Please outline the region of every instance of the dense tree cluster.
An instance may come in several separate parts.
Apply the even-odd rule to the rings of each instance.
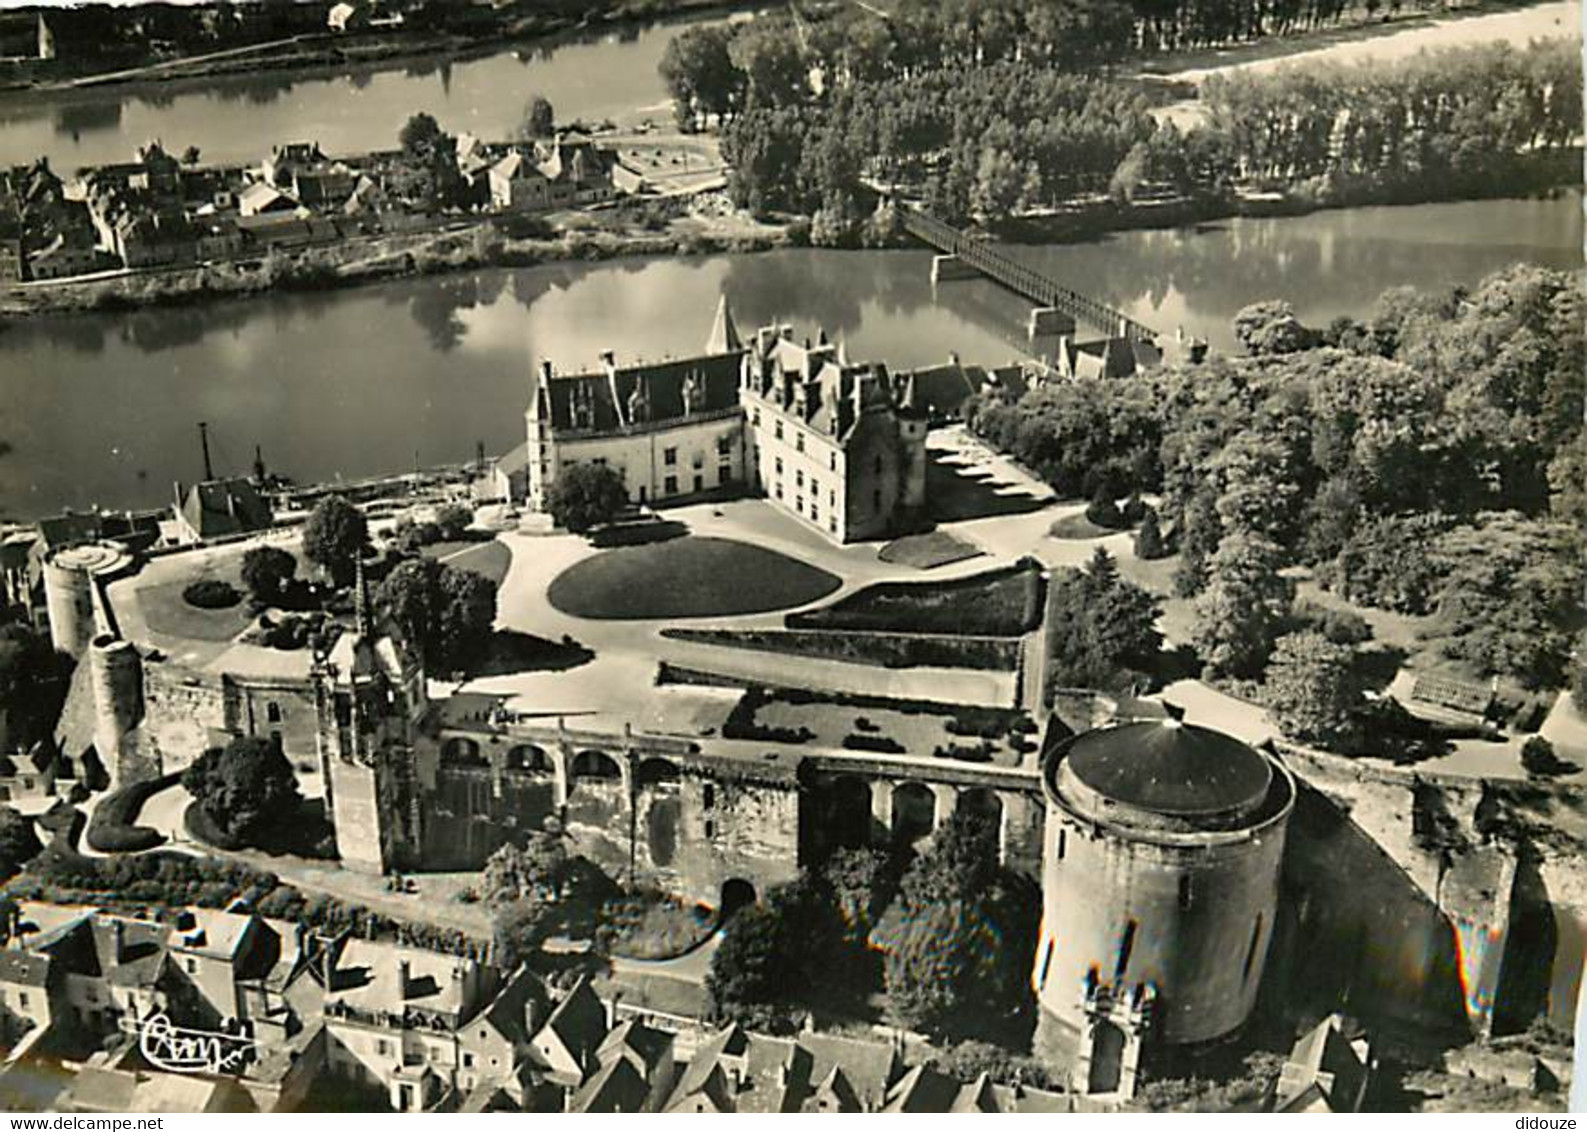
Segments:
[[[29,750],[35,742],[50,737],[65,700],[73,665],[72,657],[54,649],[50,636],[22,623],[0,624],[0,740],[13,749]]]
[[[1160,493],[1160,537],[1179,552],[1175,588],[1198,603],[1194,639],[1203,661],[1219,673],[1259,677],[1277,640],[1292,628],[1288,568],[1309,565],[1322,583],[1355,603],[1431,617],[1423,632],[1441,655],[1479,673],[1511,676],[1528,685],[1563,684],[1583,591],[1580,546],[1587,492],[1582,480],[1583,285],[1571,275],[1532,266],[1498,271],[1475,288],[1432,293],[1390,290],[1367,320],[1341,319],[1321,332],[1297,324],[1282,335],[1305,345],[1146,371],[1127,379],[1039,387],[1014,404],[984,398],[971,406],[971,428],[1070,495],[1091,495],[1106,477],[1114,494]],[[1289,324],[1294,312],[1266,304],[1247,325]]]
[[[255,602],[266,606],[280,601],[293,581],[297,566],[296,558],[288,551],[272,546],[255,546],[244,552],[240,570],[241,580]]]
[[[446,670],[461,669],[482,658],[487,647],[496,613],[496,590],[490,580],[470,570],[455,568],[431,558],[412,558],[398,565],[382,582],[376,596],[377,604],[390,616],[410,643],[418,648],[427,665]]]
[[[253,845],[296,815],[300,797],[295,771],[277,743],[245,736],[233,738],[223,747],[212,748],[199,757],[182,775],[182,785],[190,792],[208,820],[230,841]]]
[[[609,465],[590,462],[575,464],[561,469],[547,493],[546,509],[557,525],[573,533],[582,534],[610,523],[622,514],[629,504],[628,494],[621,471]]]
[[[317,503],[305,525],[302,540],[303,553],[311,561],[326,571],[338,586],[346,586],[354,580],[358,561],[366,551],[368,543],[368,524],[363,512],[340,495],[328,495]]]
[[[1335,195],[1338,181],[1349,180],[1390,188],[1403,184],[1438,183],[1446,192],[1485,187],[1499,181],[1513,184],[1515,173],[1536,155],[1561,152],[1574,144],[1582,131],[1581,56],[1574,42],[1563,39],[1518,48],[1502,43],[1422,54],[1387,67],[1376,63],[1285,69],[1260,76],[1238,71],[1209,78],[1200,95],[1210,110],[1210,129],[1224,147],[1235,177],[1285,186],[1314,181],[1319,196]]]
[[[1060,571],[1052,578],[1048,613],[1053,652],[1051,675],[1054,685],[1124,690],[1133,684],[1144,684],[1161,646],[1161,635],[1155,627],[1159,604],[1146,590],[1122,577],[1112,556],[1099,546],[1085,569]]]
[[[660,67],[684,126],[721,125],[734,198],[753,211],[788,211],[813,216],[812,236],[840,243],[863,217],[856,200],[862,176],[912,189],[943,218],[993,221],[1104,190],[1126,202],[1149,184],[1190,196],[1224,196],[1236,183],[1285,189],[1319,201],[1425,197],[1561,179],[1555,158],[1569,153],[1582,128],[1580,59],[1568,41],[1451,50],[1385,66],[1372,63],[1219,77],[1205,84],[1206,120],[1186,132],[1154,120],[1142,88],[1108,76],[1107,64],[1145,52],[1249,39],[1332,22],[1354,6],[1323,0],[1210,5],[1189,0],[1092,0],[929,3],[909,0],[885,22],[855,6],[807,19],[768,13],[739,26],[693,29],[672,43]]]

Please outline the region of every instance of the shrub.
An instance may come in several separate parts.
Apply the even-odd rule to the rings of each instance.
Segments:
[[[190,605],[205,609],[218,609],[229,608],[236,605],[242,600],[243,594],[236,587],[222,580],[206,579],[190,583],[183,591],[184,600]]]
[[[1520,752],[1520,760],[1523,767],[1530,776],[1539,777],[1552,777],[1572,772],[1577,769],[1574,765],[1559,758],[1556,754],[1552,742],[1540,736],[1533,736],[1526,741]]]
[[[1084,514],[1090,522],[1100,527],[1111,529],[1119,529],[1126,525],[1124,516],[1119,509],[1108,485],[1100,485]]]
[[[1295,606],[1294,615],[1299,622],[1313,629],[1335,644],[1348,646],[1361,644],[1371,640],[1373,636],[1372,628],[1365,618],[1351,610],[1332,609],[1310,601],[1302,601]]]
[[[888,736],[851,733],[844,738],[842,745],[847,749],[895,754],[905,753],[906,749],[902,744]]]
[[[1019,642],[1009,639],[902,633],[870,632],[841,633],[812,630],[742,630],[667,628],[662,631],[664,637],[712,644],[720,646],[826,659],[890,668],[931,667],[1011,671],[1018,665]]]
[[[152,828],[133,824],[133,819],[150,796],[175,784],[181,775],[169,775],[163,777],[130,785],[106,795],[94,809],[87,830],[87,842],[90,848],[103,853],[135,853],[155,848],[165,843],[165,837]]]

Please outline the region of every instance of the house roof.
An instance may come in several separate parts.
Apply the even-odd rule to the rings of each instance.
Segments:
[[[813,429],[845,443],[852,436],[861,419],[873,411],[911,411],[901,401],[902,388],[881,364],[849,364],[842,347],[821,339],[814,344],[794,342],[791,327],[764,327],[757,331],[747,363],[750,389],[759,397]]]
[[[1268,760],[1250,746],[1233,737],[1211,729],[1170,719],[1160,722],[1125,723],[1084,732],[1063,744],[1061,764],[1055,759],[1049,765],[1061,782],[1072,778],[1109,801],[1142,810],[1179,817],[1193,817],[1249,810],[1266,796],[1274,774]]]
[[[32,987],[44,987],[47,983],[51,965],[50,957],[17,948],[0,949],[0,983]]]
[[[640,1070],[629,1059],[621,1058],[606,1064],[579,1087],[568,1101],[568,1111],[575,1113],[634,1113],[643,1109],[651,1088]]]
[[[267,528],[272,520],[271,510],[250,480],[240,477],[196,483],[183,493],[180,508],[182,518],[200,538],[211,538]]]
[[[572,991],[553,1011],[538,1036],[551,1034],[580,1067],[588,1067],[607,1033],[606,1010],[587,979],[581,979]]]
[[[613,367],[608,373],[553,374],[549,382],[541,381],[541,392],[546,398],[553,430],[606,432],[619,431],[736,408],[738,404],[739,354],[731,353]]]
[[[529,1029],[529,1005],[544,1003],[545,989],[536,976],[525,968],[512,977],[486,1008],[483,1018],[505,1039],[515,1046],[526,1045],[533,1036]]]
[[[723,293],[720,297],[712,328],[705,347],[706,353],[714,355],[742,352],[743,344],[733,319],[727,296]]]
[[[192,928],[173,930],[171,945],[173,949],[214,958],[232,960],[249,932],[258,922],[258,917],[251,914],[235,913],[212,909],[193,908],[184,912],[194,920]]]
[[[834,1070],[840,1070],[843,1078],[854,1089],[857,1099],[869,1110],[878,1109],[886,1102],[887,1088],[899,1071],[900,1064],[896,1048],[888,1042],[842,1037],[834,1035],[806,1033],[799,1036],[798,1045],[810,1054],[811,1064],[808,1080],[815,1083],[825,1083]]]
[[[475,963],[470,959],[379,941],[356,939],[347,942],[337,962],[333,987],[327,990],[327,1004],[338,1003],[373,1013],[398,1014],[411,1007],[461,1019],[471,1006],[466,997],[467,976]],[[404,963],[408,972],[407,987],[400,983]]]
[[[605,1063],[616,1057],[628,1058],[646,1070],[647,1074],[658,1065],[672,1046],[674,1036],[636,1020],[630,1019],[622,1023],[608,1033],[596,1051],[598,1060]]]
[[[947,1113],[954,1107],[961,1090],[961,1082],[922,1064],[912,1069],[890,1088],[882,1111],[888,1113]]]
[[[698,1046],[675,1084],[667,1103],[669,1109],[684,1102],[688,1098],[702,1092],[709,1093],[718,1108],[724,1107],[726,1084],[722,1070],[722,1060],[726,1057],[743,1058],[747,1050],[749,1039],[737,1024],[731,1024],[715,1033]]]

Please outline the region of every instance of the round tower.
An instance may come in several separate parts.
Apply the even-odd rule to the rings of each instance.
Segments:
[[[119,545],[100,542],[62,547],[50,552],[44,560],[44,579],[47,611],[53,647],[79,660],[98,631],[94,593],[96,579],[107,581],[128,567],[132,560],[128,551]]]
[[[1046,801],[1043,872],[1043,924],[1032,973],[1039,1003],[1038,1045],[1051,1059],[1072,1069],[1083,1091],[1130,1092],[1135,1064],[1143,1046],[1196,1044],[1224,1037],[1242,1025],[1254,1006],[1273,928],[1286,827],[1295,799],[1294,779],[1278,761],[1223,733],[1169,719],[1108,726],[1060,739],[1043,755],[1043,785]]]
[[[152,774],[134,764],[136,750],[124,739],[141,721],[143,713],[143,688],[141,656],[132,644],[108,635],[100,635],[91,642],[88,655],[95,710],[95,747],[103,767],[117,787],[159,774],[156,767]]]

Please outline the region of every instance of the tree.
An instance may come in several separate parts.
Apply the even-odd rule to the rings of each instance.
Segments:
[[[37,742],[50,740],[66,698],[75,661],[68,654],[55,652],[50,636],[19,623],[0,624],[0,740],[13,749],[28,750]]]
[[[419,112],[410,117],[399,132],[399,144],[407,157],[418,160],[428,158],[434,151],[436,146],[445,135],[436,119],[427,112]]]
[[[832,892],[834,902],[846,942],[864,948],[872,930],[892,899],[897,887],[897,879],[887,854],[875,848],[860,847],[840,849],[834,852],[823,867],[823,875]]]
[[[1054,576],[1049,606],[1052,628],[1053,655],[1051,675],[1055,685],[1092,687],[1123,690],[1146,681],[1144,672],[1155,660],[1161,646],[1161,635],[1154,626],[1160,610],[1156,599],[1147,591],[1122,577],[1112,556],[1099,546],[1085,570],[1065,570]]]
[[[277,743],[252,737],[238,735],[224,746],[206,751],[184,773],[181,781],[210,822],[230,840],[246,844],[257,844],[261,837],[295,818],[301,799],[294,770]]]
[[[1085,516],[1092,524],[1112,530],[1125,526],[1124,518],[1117,504],[1111,485],[1104,483],[1100,483],[1094,493],[1085,511]]]
[[[199,164],[201,155],[201,151],[199,147],[195,145],[189,145],[184,152],[182,158],[182,163],[190,166]]]
[[[0,807],[0,880],[8,879],[20,871],[23,865],[41,851],[42,846],[36,833],[33,820],[8,807]]]
[[[1282,732],[1295,740],[1328,749],[1346,751],[1359,736],[1359,714],[1364,702],[1363,689],[1354,666],[1354,649],[1334,643],[1318,632],[1306,631],[1280,637],[1268,666],[1264,690],[1269,713]]]
[[[289,552],[275,546],[256,546],[245,552],[241,565],[241,580],[256,602],[267,605],[276,603],[281,599],[295,575],[297,564],[296,558]]]
[[[589,463],[582,463],[561,469],[547,494],[546,508],[558,525],[573,533],[582,534],[614,521],[628,506],[628,495],[621,471],[608,465]]]
[[[712,115],[724,118],[736,112],[742,102],[745,80],[730,56],[731,30],[721,26],[709,25],[688,29],[670,41],[659,64],[660,74],[673,100],[676,119],[682,128],[691,128]]]
[[[1520,760],[1528,775],[1534,777],[1554,777],[1575,772],[1578,768],[1573,764],[1559,758],[1551,742],[1541,736],[1532,736],[1524,744],[1520,753]]]
[[[535,94],[528,100],[520,127],[520,135],[526,140],[534,140],[552,137],[555,131],[555,113],[552,103],[543,95]]]
[[[328,495],[318,503],[304,526],[302,545],[305,556],[326,571],[337,586],[346,586],[354,580],[358,560],[365,554],[368,542],[368,526],[363,512],[340,495]]]
[[[905,1025],[937,1037],[966,1035],[1024,1007],[1029,995],[1029,972],[1036,912],[1030,888],[998,866],[994,830],[984,821],[960,811],[939,829],[930,848],[913,863],[904,876],[900,896],[873,935],[884,951],[884,980],[892,1009]]]
[[[763,1024],[777,1018],[781,1008],[803,1003],[828,974],[828,961],[838,934],[831,895],[819,878],[803,872],[797,879],[772,889],[764,902],[737,910],[724,930],[722,941],[712,959],[705,985],[719,1014],[749,1024]]]
[[[433,559],[421,558],[402,562],[382,581],[376,596],[377,603],[391,616],[409,642],[417,647],[427,664],[446,669],[464,669],[487,649],[496,613],[496,590],[490,580],[469,570],[455,568]]]
[[[1306,349],[1314,343],[1316,335],[1299,321],[1291,305],[1285,301],[1273,300],[1247,305],[1236,314],[1233,332],[1248,354],[1255,356],[1287,354]]]
[[[561,899],[570,870],[570,855],[560,825],[552,819],[545,829],[532,831],[522,847],[507,843],[490,856],[482,873],[481,888],[484,899],[494,904],[522,901],[540,901],[554,903]]]
[[[1168,556],[1171,552],[1161,532],[1157,510],[1148,505],[1145,510],[1139,527],[1134,537],[1134,552],[1137,558],[1143,561],[1157,560]]]
[[[450,541],[459,541],[464,537],[474,518],[472,510],[464,504],[447,504],[436,510],[435,523],[444,539]]]
[[[1235,532],[1225,537],[1208,564],[1208,585],[1195,602],[1192,642],[1206,667],[1214,674],[1250,677],[1259,676],[1287,619],[1293,588],[1281,574],[1282,549],[1255,533]]]

